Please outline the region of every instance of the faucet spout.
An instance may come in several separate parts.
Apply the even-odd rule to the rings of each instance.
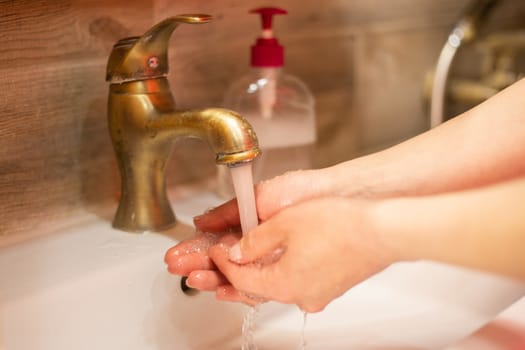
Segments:
[[[256,135],[250,124],[240,115],[233,111],[220,108],[208,108],[204,109],[175,111],[171,113],[166,113],[159,118],[150,122],[147,127],[151,132],[159,134],[159,137],[173,138],[179,136],[195,137],[205,140],[215,155],[216,163],[226,165],[230,167],[235,166],[240,163],[250,162],[260,154]]]
[[[180,110],[176,108],[166,76],[168,72],[166,47],[165,42],[178,23],[203,23],[211,18],[206,15],[181,15],[165,20],[152,28],[142,36],[122,39],[115,45],[108,61],[107,79],[110,83],[108,103],[108,125],[121,176],[121,196],[113,224],[115,228],[131,232],[160,231],[168,228],[175,224],[175,217],[167,196],[165,173],[166,165],[174,146],[176,139],[180,137],[196,137],[205,140],[216,156],[216,163],[232,166],[245,162],[250,162],[260,154],[257,137],[251,125],[240,115],[232,111],[219,108],[208,108],[193,110]]]

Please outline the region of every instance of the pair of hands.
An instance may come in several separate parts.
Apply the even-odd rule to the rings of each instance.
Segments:
[[[391,261],[373,227],[371,217],[372,202],[331,196],[321,172],[313,170],[293,172],[260,184],[256,188],[256,200],[260,225],[241,237],[237,204],[234,199],[194,219],[196,229],[202,233],[180,243],[168,250],[165,257],[169,272],[188,277],[187,283],[190,287],[207,291],[215,291],[218,299],[243,302],[252,305],[268,300],[297,305],[306,312],[319,312],[331,301],[344,293],[351,287],[386,267]]]

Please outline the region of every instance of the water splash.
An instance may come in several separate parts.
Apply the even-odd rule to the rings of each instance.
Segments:
[[[243,319],[242,332],[242,339],[241,350],[258,350],[254,340],[254,334],[255,322],[258,317],[259,311],[258,305],[257,306],[249,307],[245,314]]]
[[[307,346],[305,330],[306,330],[307,318],[308,313],[304,311],[303,312],[303,322],[301,336],[301,348],[302,350],[306,350],[306,346]]]

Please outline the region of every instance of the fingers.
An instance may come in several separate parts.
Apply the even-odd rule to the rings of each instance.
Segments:
[[[215,291],[220,286],[227,285],[229,283],[223,274],[218,271],[202,270],[197,270],[191,272],[188,276],[186,283],[189,287],[205,291]]]
[[[273,268],[272,270],[272,265],[268,266],[242,265],[232,262],[229,258],[229,249],[227,246],[219,244],[210,249],[210,256],[218,268],[232,285],[237,290],[247,294],[243,296],[236,295],[232,298],[241,298],[242,300],[246,300],[250,294],[255,294],[254,291],[258,291],[263,297],[268,297],[268,289],[271,288],[271,279]],[[228,289],[225,297],[232,297],[228,292],[232,292]]]
[[[228,232],[220,234],[206,233],[199,234],[187,240],[181,242],[168,250],[165,255],[164,259],[168,267],[168,272],[175,274],[185,276],[189,275],[191,271],[202,270],[211,270],[216,268],[208,254],[208,249],[213,245],[219,243],[224,243],[230,246],[234,244],[240,239],[240,232]]]
[[[192,237],[177,244],[173,247],[168,250],[165,255],[165,260],[178,256],[187,255],[193,253],[205,253],[209,248],[211,246],[217,243],[222,239],[224,239],[224,235],[228,235],[226,234],[222,235],[213,233],[200,233]]]
[[[166,261],[168,271],[173,274],[184,276],[188,276],[192,271],[201,270],[210,270],[215,269],[215,265],[208,255],[204,255],[199,253],[193,253],[185,255],[179,256],[174,255],[165,258],[165,263]]]
[[[258,217],[263,221],[268,219],[282,209],[289,206],[305,200],[321,196],[332,189],[329,184],[329,176],[326,175],[326,170],[314,170],[304,171],[300,170],[286,173],[270,180],[259,183],[255,188],[255,194],[257,205]],[[237,201],[233,199],[201,215],[194,218],[194,223],[198,230],[206,232],[220,232],[233,227],[238,227],[240,224]]]
[[[240,222],[237,201],[233,199],[199,216],[194,217],[194,224],[197,229],[204,232],[219,232],[224,231],[230,228],[239,226]]]
[[[229,259],[237,263],[242,264],[253,262],[256,262],[260,264],[267,264],[277,259],[282,254],[285,244],[285,235],[282,230],[276,230],[271,232],[269,221],[268,223],[263,223],[255,228],[244,236],[238,243],[232,246],[229,252]]]
[[[182,242],[169,249],[166,253],[164,259],[170,273],[186,276],[192,271],[197,270],[202,270],[213,269],[216,267],[208,256],[207,251],[211,245],[217,242],[219,238],[215,236],[196,235],[198,236]]]
[[[253,296],[239,291],[232,286],[228,284],[229,285],[224,285],[217,288],[216,293],[216,297],[218,300],[234,302],[241,302],[251,306],[255,306],[262,303],[267,302],[267,300],[263,298]]]

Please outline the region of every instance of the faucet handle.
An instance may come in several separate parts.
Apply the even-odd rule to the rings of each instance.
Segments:
[[[212,20],[212,16],[204,14],[186,14],[170,17],[155,25],[141,36],[124,38],[118,41],[114,46],[108,60],[106,75],[106,80],[112,83],[130,81],[150,79],[166,76],[168,72],[168,61],[167,56],[169,40],[173,32],[181,23],[192,24],[199,24],[206,23]]]

